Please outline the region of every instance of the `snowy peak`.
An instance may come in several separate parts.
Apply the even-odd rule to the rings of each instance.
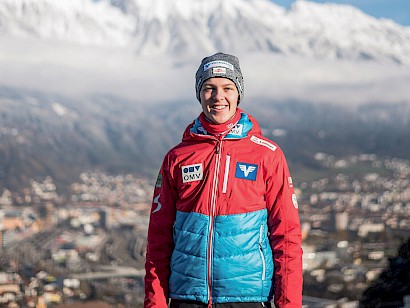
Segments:
[[[340,22],[355,22],[359,19],[365,18],[374,19],[353,6],[344,4],[324,3],[318,3],[307,1],[302,0],[298,0],[293,3],[289,12],[294,15],[296,15],[304,18],[309,17],[315,19],[321,20],[325,19],[329,21]]]
[[[203,1],[197,0],[179,0],[174,2],[161,0],[112,0],[111,4],[119,8],[125,13],[141,16],[145,19],[150,20],[156,19],[163,22],[172,16],[177,16],[185,20],[194,20],[203,17],[209,18],[210,13],[220,12],[225,17],[237,17],[239,12],[252,13],[262,8],[266,10],[266,8],[270,14],[274,10],[283,13],[285,10],[281,7],[274,4],[269,1],[263,0],[232,0],[228,1],[214,0]]]
[[[129,44],[131,35],[134,28],[134,22],[130,16],[126,16],[118,9],[104,1],[96,2],[89,0],[65,0],[60,1],[46,0],[3,0],[0,4],[0,33],[15,36],[29,37],[32,36],[44,39],[60,40],[82,44],[104,45],[109,43],[113,45],[120,45],[125,46]]]
[[[376,19],[369,16],[352,6],[327,3],[320,4],[302,0],[296,1],[288,11],[268,0],[180,0],[176,1],[160,0],[2,0],[0,4],[0,35],[23,37],[35,37],[45,40],[58,40],[86,45],[96,45],[129,48],[139,55],[191,55],[202,54],[219,50],[241,54],[251,52],[267,52],[299,55],[309,57],[331,59],[366,59],[381,62],[395,62],[410,65],[410,27],[404,27],[388,20]]]
[[[322,4],[300,0],[294,3],[287,15],[288,22],[294,27],[288,31],[289,39],[283,46],[286,51],[296,50],[303,55],[310,55],[315,57],[326,58],[362,59],[410,64],[410,27],[404,27],[386,19],[377,19],[365,14],[354,6],[328,3]]]

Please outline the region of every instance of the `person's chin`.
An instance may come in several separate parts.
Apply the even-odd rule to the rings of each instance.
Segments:
[[[216,124],[222,124],[226,122],[227,120],[226,121],[225,117],[220,117],[221,116],[217,117],[213,117],[211,120]]]

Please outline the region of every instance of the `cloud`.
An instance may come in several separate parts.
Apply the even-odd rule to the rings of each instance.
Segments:
[[[0,41],[0,86],[37,90],[57,93],[72,97],[85,96],[97,93],[107,93],[149,104],[166,101],[195,100],[194,83],[195,72],[202,58],[153,57],[137,57],[131,50],[99,47],[88,47],[57,42],[52,43],[35,40],[8,38],[2,37]],[[367,62],[318,60],[271,54],[247,54],[239,57],[245,80],[245,102],[257,97],[264,97],[274,100],[296,99],[302,101],[353,105],[376,102],[394,103],[409,102],[410,97],[407,85],[410,84],[410,71],[407,67]]]
[[[247,74],[247,88],[251,88],[251,94],[260,93],[277,100],[295,99],[303,101],[307,100],[312,102],[348,105],[366,104],[375,102],[396,103],[406,102],[410,103],[409,91],[407,85],[410,81],[410,71],[408,67],[391,64],[382,64],[371,62],[357,62],[338,60],[319,60],[296,57],[272,56],[265,56],[258,55],[252,60],[249,56],[243,61],[244,74]]]

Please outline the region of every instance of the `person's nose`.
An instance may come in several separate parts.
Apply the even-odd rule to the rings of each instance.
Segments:
[[[222,88],[215,88],[213,94],[213,99],[216,101],[218,101],[224,98],[224,92]]]

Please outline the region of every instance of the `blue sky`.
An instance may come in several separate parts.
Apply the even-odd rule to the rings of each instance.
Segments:
[[[375,17],[378,18],[382,17],[392,19],[396,22],[402,25],[410,26],[410,0],[360,0],[356,1],[340,0],[330,0],[326,1],[316,0],[308,0],[310,1],[322,3],[327,2],[343,4],[349,4],[357,7],[366,13]],[[272,0],[273,2],[278,4],[282,6],[288,7],[295,1],[289,0]]]

